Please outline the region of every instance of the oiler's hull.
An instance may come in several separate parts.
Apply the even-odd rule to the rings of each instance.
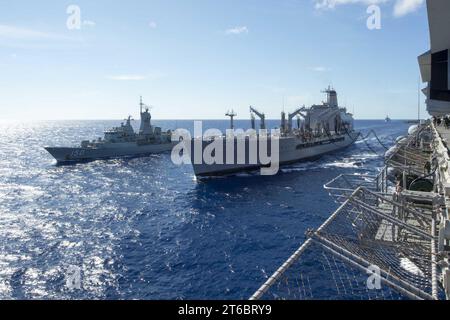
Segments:
[[[283,137],[279,139],[279,166],[298,162],[322,156],[322,155],[346,148],[354,143],[360,133],[352,132],[347,134],[334,136],[330,138],[317,139],[309,142],[304,142],[299,138],[294,136],[290,137]],[[226,160],[227,156],[227,147],[224,138],[223,160],[223,164],[208,164],[202,159],[201,163],[195,163],[193,153],[191,155],[191,160],[195,175],[199,177],[204,177],[217,176],[246,171],[250,171],[264,167],[270,167],[266,164],[262,164],[259,155],[256,163],[249,160],[249,141],[245,140],[245,163],[241,163],[237,162],[236,150],[238,142],[235,139],[234,155],[228,158],[234,158],[234,164],[227,164]],[[209,142],[202,141],[202,150],[204,151]],[[191,143],[191,153],[194,152],[195,144],[195,139]],[[270,142],[266,142],[268,146],[268,154],[271,155]]]
[[[131,145],[121,144],[117,146],[111,146],[99,148],[77,148],[55,147],[49,147],[45,148],[60,164],[98,160],[99,159],[104,159],[126,157],[135,157],[166,152],[172,150],[174,143],[163,143],[161,144],[139,145],[135,144]]]

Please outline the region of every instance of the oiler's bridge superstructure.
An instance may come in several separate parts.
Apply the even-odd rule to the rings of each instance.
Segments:
[[[253,294],[252,299],[450,299],[450,91],[450,0],[426,0],[430,27],[431,50],[418,57],[423,81],[429,84],[423,91],[427,98],[427,110],[434,118],[415,126],[411,127],[406,137],[398,137],[393,148],[386,153],[385,166],[377,176],[357,175],[341,175],[326,184],[325,188],[340,206],[321,227],[306,233],[307,241]]]

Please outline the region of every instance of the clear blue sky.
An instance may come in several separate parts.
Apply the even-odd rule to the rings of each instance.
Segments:
[[[425,5],[422,0],[289,0],[210,0],[112,1],[100,0],[50,1],[0,0],[0,119],[120,119],[129,114],[137,116],[139,96],[143,95],[146,103],[154,105],[153,116],[158,119],[206,119],[223,118],[227,109],[234,108],[241,118],[249,118],[248,106],[253,105],[265,112],[269,118],[279,118],[284,99],[286,112],[300,105],[318,103],[324,98],[320,91],[330,84],[337,88],[341,104],[355,111],[357,119],[383,118],[388,114],[393,118],[416,118],[418,70],[417,56],[429,48],[429,39]],[[367,8],[369,2],[379,2],[382,10],[382,29],[370,31],[366,28]],[[82,30],[69,30],[66,25],[67,6],[77,4],[81,8]],[[395,15],[395,7],[403,5],[404,12]]]

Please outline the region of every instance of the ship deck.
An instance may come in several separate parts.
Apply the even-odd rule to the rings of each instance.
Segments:
[[[386,162],[386,166],[378,176],[342,175],[325,184],[325,188],[340,206],[318,230],[310,230],[307,235],[307,240],[255,293],[251,299],[383,299],[446,299],[439,283],[439,273],[437,260],[437,235],[439,223],[443,218],[441,210],[443,203],[439,188],[429,192],[405,190],[388,177],[391,170],[398,172],[397,178],[405,182],[409,175],[424,176],[424,165],[431,160],[431,151],[440,150],[439,155],[448,161],[450,138],[450,128],[441,127],[436,128],[431,124],[424,124],[420,129],[434,136],[433,143],[422,143],[418,138],[422,133],[409,135],[406,141],[397,143],[396,151]],[[377,272],[382,285],[377,291],[366,285],[369,272]],[[310,267],[312,258],[325,272],[318,273]],[[447,178],[449,169],[445,167]]]
[[[436,132],[439,136],[441,140],[444,147],[450,152],[450,127],[447,127],[442,124],[443,125],[435,125]]]

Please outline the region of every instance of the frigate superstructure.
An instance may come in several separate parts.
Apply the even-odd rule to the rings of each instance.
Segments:
[[[150,108],[144,104],[141,96],[140,105],[140,115],[141,121],[139,131],[136,133],[131,123],[132,119],[130,115],[120,126],[109,129],[104,132],[104,137],[96,140],[88,141],[82,141],[80,147],[46,147],[45,149],[56,159],[58,163],[68,163],[120,157],[133,157],[165,152],[171,150],[174,144],[171,140],[172,134],[170,130],[163,132],[161,128],[151,125],[151,119]]]
[[[267,131],[265,114],[250,106],[251,122],[252,127],[251,133],[226,135],[212,137],[196,137],[192,139],[190,148],[191,152],[190,156],[195,175],[199,177],[215,176],[244,171],[249,171],[273,165],[264,160],[260,151],[262,143],[267,145],[267,155],[277,153],[277,166],[293,163],[304,160],[313,158],[348,147],[355,142],[360,133],[354,130],[353,115],[338,105],[337,92],[329,86],[324,92],[327,96],[327,100],[321,104],[314,105],[309,108],[301,107],[289,114],[282,112],[280,128],[269,133]],[[210,149],[213,144],[220,145],[223,150],[215,150],[216,154],[215,160],[211,163],[202,158],[197,160],[194,155],[196,148],[201,148],[201,154]],[[230,129],[234,130],[234,122],[235,112],[231,111],[226,114],[231,120]],[[260,120],[260,132],[256,131],[256,115]],[[272,140],[277,139],[277,147],[272,146]],[[218,154],[222,153],[223,157],[217,158]],[[253,141],[255,146],[251,147]],[[296,121],[296,126],[292,124]],[[261,132],[266,132],[262,136]]]

